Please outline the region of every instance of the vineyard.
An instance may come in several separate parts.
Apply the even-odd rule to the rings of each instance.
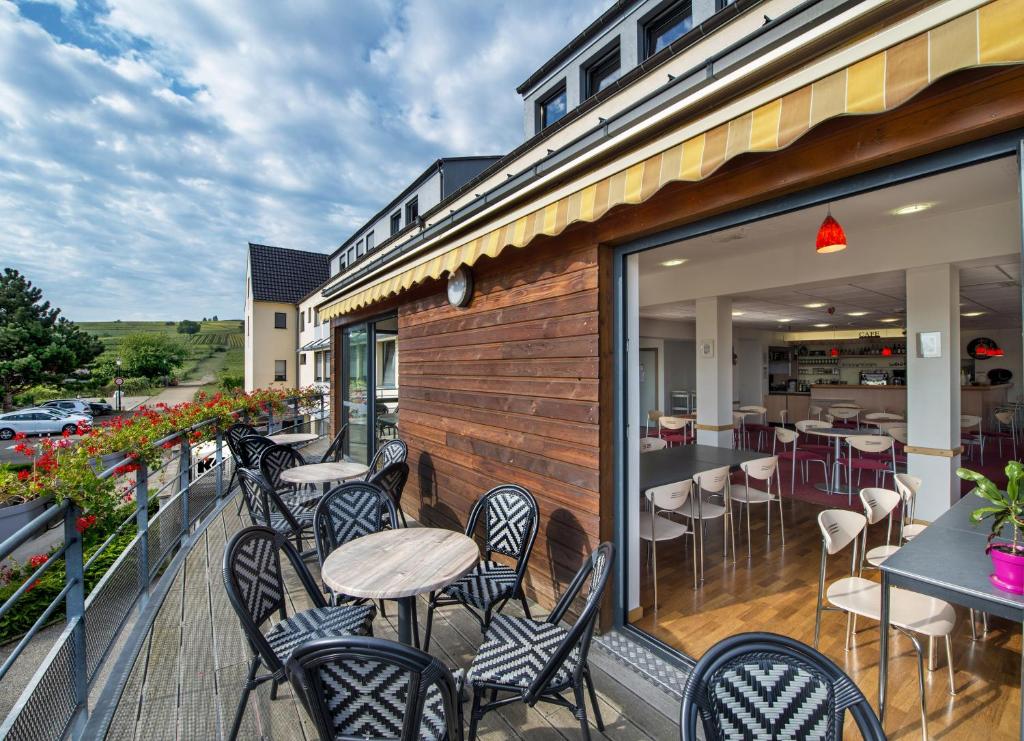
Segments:
[[[222,346],[230,348],[242,348],[244,345],[244,335],[240,332],[200,332],[200,333],[188,336],[189,344],[201,346]]]

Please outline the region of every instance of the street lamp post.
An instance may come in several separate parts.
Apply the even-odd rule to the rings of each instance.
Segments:
[[[119,413],[122,409],[122,387],[120,383],[117,383],[116,394],[116,409]],[[117,369],[117,381],[121,381],[121,371],[122,361],[121,357],[117,357],[115,361]]]

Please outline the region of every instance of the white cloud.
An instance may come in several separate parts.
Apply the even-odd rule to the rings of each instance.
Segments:
[[[285,6],[241,0],[197,1],[108,0],[106,13],[96,17],[72,0],[60,0],[62,27],[39,26],[10,3],[0,3],[0,212],[0,265],[21,268],[73,319],[177,318],[204,315],[241,316],[244,246],[249,240],[328,252],[439,155],[504,153],[521,141],[522,110],[514,87],[606,6],[609,0],[475,2],[471,0],[386,2],[382,0],[312,1]]]

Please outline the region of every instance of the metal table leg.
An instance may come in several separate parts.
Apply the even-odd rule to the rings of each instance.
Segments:
[[[878,713],[880,721],[884,723],[884,719],[888,672],[889,637],[890,586],[888,572],[882,571],[882,578],[880,614],[880,648],[879,671],[879,692]]]
[[[410,646],[414,645],[414,623],[415,597],[405,597],[397,600],[398,606],[398,633],[400,642]]]

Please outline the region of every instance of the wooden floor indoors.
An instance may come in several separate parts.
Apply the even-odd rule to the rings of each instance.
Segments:
[[[723,558],[722,521],[711,521],[705,542],[705,580],[701,589],[694,591],[688,538],[658,545],[659,610],[654,613],[651,574],[646,565],[646,545],[641,552],[643,618],[634,624],[689,655],[699,658],[709,646],[730,635],[748,631],[771,631],[812,643],[822,538],[815,519],[824,506],[786,498],[784,506],[786,548],[778,540],[777,517],[773,517],[771,543],[767,538],[764,507],[755,507],[752,516],[753,549],[747,560],[745,521],[736,519],[737,560]],[[933,739],[1017,739],[1020,714],[1021,628],[993,618],[987,636],[977,642],[972,641],[966,610],[958,608],[958,621],[953,640],[957,696],[949,696],[944,649],[939,651],[938,670],[926,675],[929,734]],[[877,622],[860,620],[853,651],[844,651],[846,618],[837,612],[824,614],[820,648],[851,675],[876,708],[877,698],[879,631]],[[910,641],[893,631],[886,730],[891,739],[920,739],[916,658]],[[827,582],[848,574],[850,557],[848,549],[831,558]],[[873,526],[869,546],[884,542],[885,525]]]
[[[136,661],[108,734],[107,739],[158,741],[169,738],[190,741],[224,738],[230,727],[249,658],[236,617],[227,600],[220,572],[225,541],[243,525],[232,502],[202,535],[175,582]],[[617,674],[613,663],[602,664],[595,655],[592,665],[606,728],[604,735],[592,728],[593,739],[678,739],[677,721],[654,709],[638,695],[643,682],[626,671]],[[239,739],[298,740],[316,739],[315,729],[287,686],[280,688],[277,700],[270,701],[267,683],[250,698]],[[480,739],[579,739],[579,725],[568,710],[539,705],[533,709],[515,705],[487,715],[480,725]],[[448,608],[436,613],[431,651],[453,667],[468,668],[480,642],[480,629],[463,609]],[[385,619],[378,617],[374,627],[376,636],[396,639],[394,607]],[[304,609],[307,597],[294,577],[288,588],[292,609]],[[425,602],[420,602],[420,625],[425,619]]]

